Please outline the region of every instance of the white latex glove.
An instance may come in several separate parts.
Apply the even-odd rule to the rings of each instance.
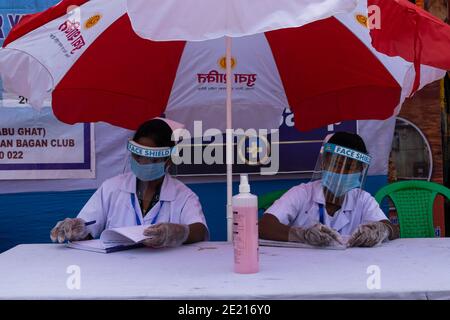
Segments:
[[[291,227],[289,231],[289,236],[288,240],[291,242],[298,242],[307,244],[315,246],[325,246],[329,245],[334,241],[338,243],[342,244],[341,237],[338,232],[322,224],[317,224],[310,228],[305,229],[298,227]]]
[[[66,219],[57,223],[55,227],[51,230],[50,237],[53,242],[57,242],[62,243],[66,241],[76,241],[85,239],[89,233],[85,226],[85,220],[78,218],[72,219],[67,217]]]
[[[154,248],[175,247],[182,245],[187,239],[189,235],[189,226],[183,224],[165,223],[161,223],[151,226],[144,230],[144,235],[152,238],[146,239],[143,243],[146,246]]]
[[[384,222],[372,222],[364,225],[360,225],[357,229],[352,235],[348,243],[349,247],[372,247],[377,245],[382,242],[389,237],[389,229]]]

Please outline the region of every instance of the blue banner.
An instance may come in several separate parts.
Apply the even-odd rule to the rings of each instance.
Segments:
[[[259,137],[251,137],[240,140],[239,137],[235,137],[234,156],[233,168],[234,174],[246,173],[253,174],[259,174],[262,168],[266,168],[271,173],[273,168],[277,173],[301,173],[310,174],[314,171],[318,155],[324,139],[329,134],[339,131],[345,131],[354,133],[358,132],[358,121],[348,121],[324,127],[306,132],[301,132],[296,129],[294,125],[294,114],[287,109],[283,115],[279,129],[279,133],[275,140],[274,135],[269,135],[266,139]],[[172,174],[182,176],[197,176],[220,175],[226,174],[226,167],[223,160],[220,164],[216,163],[195,162],[195,165],[187,164],[181,164],[176,166],[173,170]],[[179,148],[191,153],[191,159],[194,163],[195,157],[194,153],[208,153],[207,149],[213,144],[218,142],[203,139],[201,142],[193,138],[185,148],[181,147]],[[223,144],[221,155],[217,160],[223,159],[226,153],[224,143],[218,143]],[[271,160],[268,164],[261,164],[265,159]],[[221,140],[223,142],[226,140],[224,135]],[[252,160],[256,163],[249,164]],[[198,150],[202,147],[202,151]]]

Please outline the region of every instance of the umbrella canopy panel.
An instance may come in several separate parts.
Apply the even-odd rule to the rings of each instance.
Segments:
[[[40,107],[46,99],[51,99],[55,115],[62,121],[68,123],[105,121],[118,126],[134,130],[144,120],[164,114],[189,126],[196,120],[202,120],[205,126],[225,130],[225,41],[218,39],[199,42],[144,40],[134,33],[125,0],[67,0],[44,12],[24,18],[10,34],[0,54],[0,72],[7,90],[27,97],[33,106]],[[404,99],[411,94],[416,74],[413,63],[398,57],[390,57],[375,50],[371,44],[370,31],[362,21],[367,17],[367,3],[362,0],[352,12],[340,14],[295,28],[286,28],[233,39],[233,115],[235,128],[278,128],[283,109],[290,108],[295,113],[297,129],[306,130],[346,120],[361,119],[385,119],[397,113]],[[443,77],[444,71],[429,66],[421,65],[420,86]],[[77,16],[67,10],[72,4],[82,5],[77,22]]]

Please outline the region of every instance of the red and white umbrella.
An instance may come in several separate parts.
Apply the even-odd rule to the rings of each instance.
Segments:
[[[277,128],[284,109],[289,107],[294,113],[296,127],[302,131],[350,119],[385,119],[397,113],[404,99],[415,91],[413,87],[416,75],[413,63],[398,57],[389,57],[373,49],[367,22],[367,1],[334,0],[208,0],[90,0],[63,0],[56,6],[42,13],[26,17],[13,29],[0,52],[0,71],[5,89],[28,98],[32,106],[39,107],[50,97],[55,115],[65,123],[105,121],[132,130],[145,120],[163,114],[189,126],[196,120],[202,120],[204,127],[231,128],[232,113],[234,128]],[[429,66],[421,65],[420,87],[442,77],[445,71]],[[228,223],[231,224],[231,135],[227,134]],[[67,13],[71,5],[80,6]],[[235,37],[232,51],[230,37]],[[228,45],[220,38],[226,36]]]
[[[355,9],[353,1],[249,1],[201,1],[203,6],[193,5],[197,0],[183,1],[129,0],[130,17],[143,13],[144,20],[136,20],[134,27],[138,28],[141,21],[146,29],[138,33],[147,36],[153,36],[148,30],[156,30],[155,39],[175,38],[176,33],[191,40],[199,40],[227,35],[236,36],[264,32],[233,39],[233,104],[234,128],[276,128],[283,110],[289,106],[294,113],[297,128],[305,130],[344,120],[357,119],[385,119],[398,112],[404,98],[410,95],[415,75],[413,64],[402,59],[389,57],[376,51],[371,45],[371,37],[365,23],[367,8],[364,0]],[[134,129],[145,119],[164,114],[189,126],[194,120],[203,120],[204,126],[225,129],[225,42],[220,39],[198,42],[175,41],[167,42],[147,41],[137,36],[132,29],[125,0],[66,0],[44,12],[26,17],[11,32],[0,52],[0,72],[6,90],[27,97],[33,106],[40,107],[46,99],[53,99],[52,105],[56,116],[65,123],[105,121],[118,126]],[[424,66],[421,81],[422,86],[442,76],[441,70]],[[220,4],[232,4],[230,11],[239,18],[228,23],[214,25],[224,14]],[[70,5],[80,5],[79,9],[67,14]],[[181,21],[179,26],[173,26],[173,21]],[[193,24],[197,19],[202,21],[201,25]],[[269,32],[273,28],[283,28]]]

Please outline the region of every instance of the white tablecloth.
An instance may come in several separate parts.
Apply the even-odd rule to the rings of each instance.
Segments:
[[[233,251],[231,245],[221,242],[206,242],[173,249],[153,250],[145,248],[107,254],[94,253],[69,249],[62,245],[20,245],[0,255],[0,298],[5,299],[207,299],[285,299],[376,298],[441,299],[450,298],[450,239],[400,239],[376,248],[355,248],[344,250],[330,250],[260,247],[260,272],[252,275],[242,275],[233,273]],[[66,272],[71,265],[80,266],[80,289],[69,289],[66,283],[70,275]],[[374,276],[367,272],[371,265],[380,270],[380,289],[368,289],[367,279]]]

